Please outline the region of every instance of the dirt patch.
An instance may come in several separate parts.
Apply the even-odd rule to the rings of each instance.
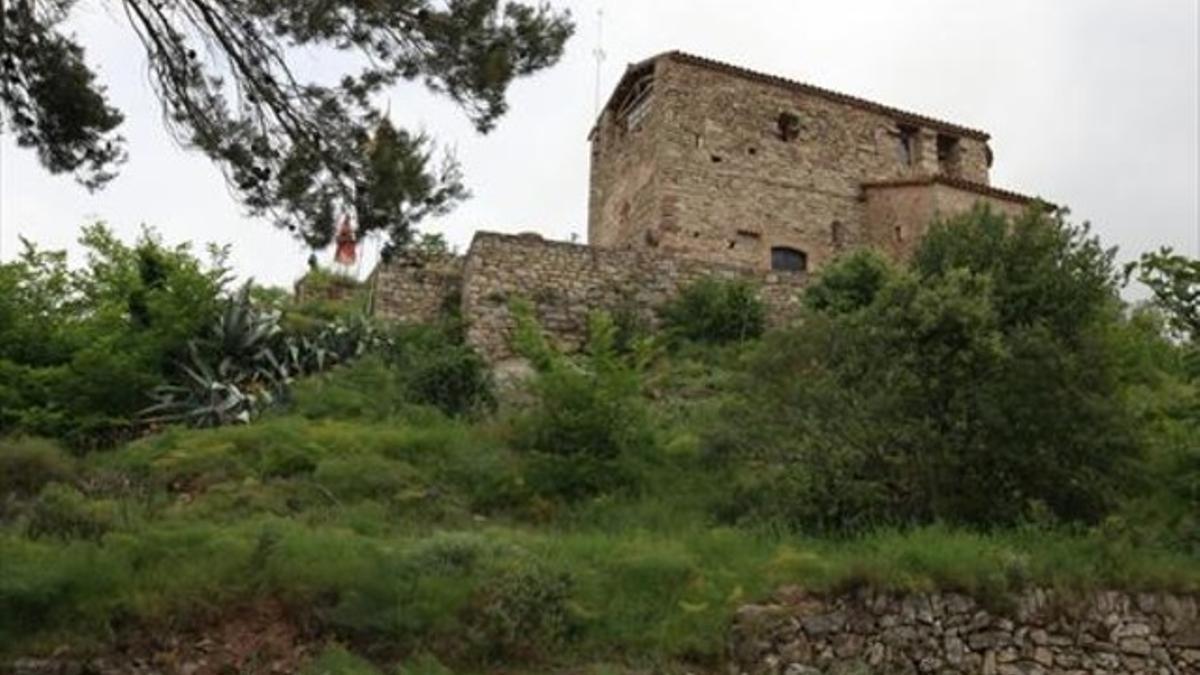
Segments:
[[[219,617],[187,630],[180,630],[147,626],[140,628],[129,638],[121,640],[111,651],[102,655],[84,657],[61,651],[47,658],[23,658],[10,663],[2,672],[23,675],[134,675],[154,673],[168,673],[184,675],[260,675],[298,672],[323,646],[315,630],[295,618],[282,603],[268,601],[226,612]]]

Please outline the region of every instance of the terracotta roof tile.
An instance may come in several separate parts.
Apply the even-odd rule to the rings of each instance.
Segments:
[[[936,175],[883,181],[862,182],[861,187],[865,190],[920,186],[939,184],[985,196],[1025,204],[1037,201],[1041,201],[1051,207],[1054,205],[1039,198],[983,184],[942,175]]]

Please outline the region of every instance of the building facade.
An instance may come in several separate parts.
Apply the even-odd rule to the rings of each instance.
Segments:
[[[1024,209],[1032,199],[988,185],[992,153],[982,132],[807,85],[672,51],[629,67],[592,131],[588,245],[548,241],[533,233],[515,235],[478,232],[465,256],[401,257],[376,269],[371,280],[373,312],[398,321],[427,322],[455,307],[467,322],[467,340],[497,365],[512,357],[513,300],[528,301],[546,334],[566,350],[580,346],[586,337],[588,317],[593,311],[636,312],[653,325],[659,308],[688,284],[711,276],[749,281],[758,289],[773,326],[786,323],[796,315],[808,273],[854,247],[873,247],[900,259],[909,254],[932,220],[966,210],[983,201],[1010,215]]]
[[[987,133],[808,85],[679,52],[670,52],[630,66],[609,100],[591,134],[591,166],[588,233],[591,246],[648,249],[762,269],[816,269],[841,252],[855,246],[871,246],[901,256],[909,252],[931,219],[968,209],[980,199],[1009,214],[1022,210],[1031,199],[988,185],[992,156]]]

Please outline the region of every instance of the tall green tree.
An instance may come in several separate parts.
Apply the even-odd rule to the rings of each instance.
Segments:
[[[1168,247],[1157,251],[1144,254],[1139,261],[1126,267],[1127,276],[1137,270],[1139,280],[1151,290],[1155,302],[1164,312],[1171,329],[1183,340],[1196,344],[1200,343],[1200,259],[1191,258],[1175,252]]]
[[[488,132],[507,108],[505,93],[513,80],[554,65],[573,29],[569,14],[541,5],[485,0],[113,0],[147,53],[151,81],[163,105],[167,125],[178,141],[211,157],[250,213],[268,216],[316,248],[330,243],[338,212],[355,211],[360,232],[383,231],[393,247],[408,243],[412,224],[429,215],[443,213],[466,196],[457,164],[449,155],[437,162],[428,136],[391,128],[378,105],[381,92],[401,82],[419,81],[460,105],[480,132]],[[104,186],[127,156],[119,129],[123,120],[85,60],[83,46],[63,28],[79,0],[0,0],[0,108],[18,144],[35,149],[42,164],[53,173],[72,173],[89,189]],[[329,49],[352,53],[360,66],[331,86],[303,80],[291,66],[297,50]]]
[[[1120,302],[1113,256],[1087,230],[1035,209],[1014,220],[983,208],[932,227],[907,267],[894,267],[869,254],[860,254],[825,270],[808,292],[810,313],[798,326],[771,337],[753,360],[744,386],[745,403],[725,417],[738,426],[716,435],[723,447],[750,454],[767,467],[746,494],[798,526],[816,529],[852,529],[876,524],[946,521],[988,526],[1048,515],[1068,521],[1095,521],[1110,512],[1138,465],[1144,449],[1139,423],[1131,409],[1121,341],[1132,339]]]

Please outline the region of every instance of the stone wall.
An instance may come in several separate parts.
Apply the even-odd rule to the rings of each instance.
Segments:
[[[769,604],[744,607],[736,615],[731,638],[731,672],[736,675],[909,674],[919,673],[989,675],[1177,675],[1200,672],[1200,595],[1098,592],[1078,596],[1033,589],[1011,599],[1006,609],[993,609],[963,594],[931,593],[898,596],[863,590],[844,596],[824,599],[785,589]]]
[[[863,183],[945,175],[976,184],[988,183],[987,135],[834,93],[686,55],[671,54],[635,66],[621,83],[593,132],[589,240],[592,245],[658,249],[719,262],[769,269],[772,247],[796,248],[806,254],[810,269],[816,270],[843,250],[872,240],[863,197]],[[652,90],[634,125],[620,110],[638,82],[653,78]],[[782,138],[779,123],[781,114],[793,115],[798,122],[794,138]],[[954,139],[954,151],[939,158],[938,136]],[[908,157],[900,149],[902,134],[911,133]]]
[[[371,288],[372,314],[377,317],[400,322],[421,323],[432,322],[459,303],[462,284],[463,257],[447,255],[443,256],[421,256],[403,257],[378,266],[368,281]]]
[[[939,219],[967,211],[982,202],[1001,214],[1011,217],[1019,215],[1027,206],[1023,198],[1016,198],[1003,191],[930,178],[868,184],[864,185],[865,220],[869,225],[869,238],[867,242],[870,246],[898,260],[909,257],[932,224]]]
[[[462,287],[462,312],[468,323],[468,340],[494,363],[512,356],[511,342],[515,323],[510,311],[510,301],[520,297],[532,303],[540,323],[553,340],[567,350],[578,348],[585,340],[588,314],[596,310],[636,312],[652,325],[657,321],[655,310],[677,295],[681,287],[707,276],[750,280],[758,285],[771,321],[778,324],[795,316],[806,277],[803,273],[771,273],[645,251],[602,248],[545,240],[535,235],[515,236],[481,232],[476,235],[467,254]]]

